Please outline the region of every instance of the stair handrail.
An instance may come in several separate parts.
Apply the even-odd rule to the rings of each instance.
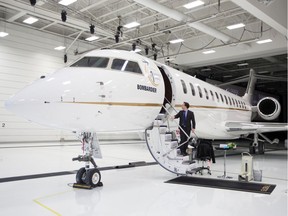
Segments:
[[[175,119],[172,120],[175,122],[176,122],[176,124],[179,128],[184,133],[187,138],[187,140],[179,145],[179,146],[173,148],[167,152],[162,155],[162,156],[166,156],[167,155],[174,150],[181,147],[182,146],[188,142],[189,142],[190,138],[192,138],[192,136],[188,136],[188,135],[181,126],[177,123]],[[173,115],[171,115],[171,113],[165,108],[167,107],[162,106],[166,111],[170,117],[173,117]],[[196,136],[195,132],[194,131],[194,133],[195,135],[198,140],[197,134]]]
[[[191,138],[191,136],[189,137],[187,134],[180,125],[176,122],[176,123],[180,130],[182,130],[182,131],[188,139],[189,138]],[[164,97],[167,102],[170,106],[175,112],[178,112],[175,108],[169,101],[166,97]],[[170,117],[174,117],[163,104],[162,106],[168,114]],[[195,131],[193,132],[196,137],[197,140],[198,138],[198,137],[195,132]],[[175,119],[172,120],[175,121]]]

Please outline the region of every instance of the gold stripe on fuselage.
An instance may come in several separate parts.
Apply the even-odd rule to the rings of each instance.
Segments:
[[[209,106],[198,106],[190,105],[190,108],[195,108],[200,109],[198,108],[213,109],[220,109],[233,110],[244,111],[248,111],[250,110],[238,108],[226,107]],[[179,105],[175,105],[175,107],[182,107],[182,105],[178,104]]]
[[[118,106],[136,106],[153,107],[161,107],[162,105],[163,104],[151,103],[139,103],[113,102],[76,102],[68,101],[66,102],[64,101],[60,103],[80,104],[95,105],[101,105]],[[207,109],[222,109],[231,110],[246,111],[250,111],[246,109],[235,108],[227,107],[208,106],[198,106],[192,105],[189,107],[198,109],[202,108]],[[175,105],[175,107],[182,107],[182,105],[178,104],[179,105]]]
[[[128,103],[122,102],[67,102],[64,101],[60,103],[80,104],[95,105],[101,105],[118,106],[137,106],[154,107],[162,107],[162,104],[152,103],[130,103],[126,102]]]

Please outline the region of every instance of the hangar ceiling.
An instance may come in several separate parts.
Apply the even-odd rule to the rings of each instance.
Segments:
[[[287,0],[202,0],[203,5],[190,9],[182,7],[193,0],[79,0],[67,6],[60,5],[58,0],[36,0],[36,6],[32,7],[29,0],[0,0],[0,19],[4,22],[23,26],[47,33],[55,34],[72,40],[76,39],[89,44],[95,49],[112,48],[131,50],[133,42],[142,49],[141,53],[145,55],[145,46],[149,48],[149,57],[153,58],[156,53],[158,60],[166,61],[169,57],[169,61],[188,72],[214,78],[223,81],[248,73],[245,68],[236,65],[242,62],[248,62],[248,67],[254,67],[256,71],[281,76],[287,76]],[[132,22],[139,22],[139,26],[132,28],[122,28],[123,35],[120,34],[120,42],[115,44],[115,36],[118,27]],[[91,36],[89,28],[91,24],[95,25],[95,34],[99,39],[89,42],[84,39]],[[31,16],[39,20],[32,24],[26,24],[22,21]],[[226,26],[242,23],[246,26],[237,29],[229,30]],[[67,12],[67,21],[62,23],[60,14],[63,9]],[[272,42],[265,44],[256,44],[263,39],[271,39]],[[181,38],[184,42],[172,44],[168,41]],[[202,54],[212,49],[216,52],[211,54]],[[79,50],[80,54],[87,50]],[[152,49],[152,44],[155,44],[155,49]]]

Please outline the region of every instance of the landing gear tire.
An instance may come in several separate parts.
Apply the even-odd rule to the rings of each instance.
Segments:
[[[80,168],[77,172],[76,177],[76,182],[79,184],[85,184],[86,176],[86,171],[85,167]]]
[[[95,168],[87,170],[85,181],[86,184],[91,186],[94,187],[98,186],[102,186],[101,179],[101,175],[99,170]]]

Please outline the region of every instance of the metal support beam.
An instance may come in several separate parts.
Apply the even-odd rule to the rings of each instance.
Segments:
[[[287,0],[277,0],[266,6],[266,5],[254,0],[230,0],[233,2],[238,5],[251,14],[264,22],[285,36],[287,35]]]

